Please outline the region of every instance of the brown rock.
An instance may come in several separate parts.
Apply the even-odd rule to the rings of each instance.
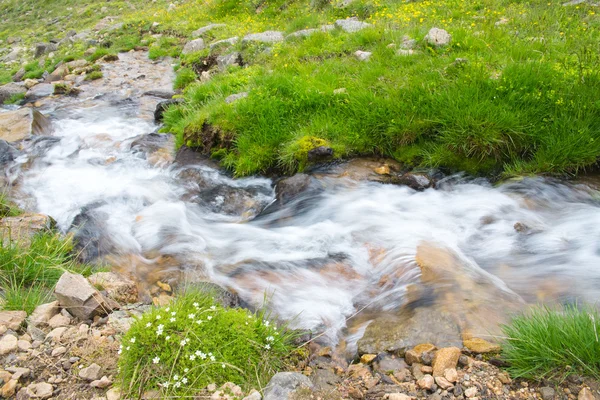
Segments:
[[[453,385],[445,378],[441,376],[435,377],[435,379],[436,384],[441,388],[441,389],[446,390],[453,388]]]
[[[433,369],[433,377],[443,376],[445,370],[451,368],[456,368],[461,352],[459,348],[455,347],[446,347],[438,350],[435,354],[432,365]]]
[[[101,376],[101,372],[102,370],[100,366],[94,363],[87,367],[80,370],[78,375],[81,378],[91,381],[99,380]]]
[[[372,362],[377,356],[378,355],[372,354],[365,354],[361,356],[360,361],[363,364],[368,364]]]
[[[424,344],[419,344],[412,349],[406,352],[405,357],[406,362],[410,365],[416,362],[421,363],[423,362],[422,358],[422,354],[426,352],[430,352],[436,349],[436,346],[430,343],[422,343]]]
[[[53,387],[51,384],[44,382],[38,383],[33,383],[27,386],[26,394],[32,398],[46,399],[52,396],[53,391]]]
[[[10,143],[21,140],[31,135],[51,134],[51,124],[48,118],[43,115],[39,111],[28,108],[22,108],[17,110],[0,113],[0,139],[5,140]]]
[[[498,352],[502,349],[499,345],[491,343],[483,339],[477,338],[470,338],[472,339],[463,340],[464,347],[465,347],[472,352],[477,353],[493,353]]]
[[[586,388],[583,388],[579,393],[577,399],[580,400],[595,400],[596,398],[590,389]]]
[[[434,382],[434,378],[430,375],[424,375],[422,378],[417,381],[417,386],[420,388],[424,390],[431,390],[433,386]]]
[[[7,383],[6,382],[2,388],[2,397],[6,398],[7,399],[11,397],[15,394],[18,381],[12,379],[7,382]]]
[[[55,288],[55,294],[58,299],[60,305],[65,308],[73,315],[82,320],[92,319],[95,315],[105,315],[112,310],[111,306],[97,290],[93,288],[89,282],[81,275],[65,272],[61,277]]]
[[[16,336],[9,334],[6,335],[0,339],[0,355],[4,355],[8,354],[17,350],[18,346],[18,340]]]
[[[64,326],[69,326],[71,322],[71,319],[61,314],[58,314],[54,316],[48,321],[48,325],[53,329]]]
[[[0,237],[4,241],[12,240],[23,246],[28,246],[32,237],[37,233],[51,230],[54,225],[54,220],[49,216],[42,214],[34,214],[29,213],[14,217],[5,217],[0,222]],[[26,318],[26,313],[22,311],[15,311],[15,313],[24,313]]]
[[[21,326],[27,317],[27,313],[24,311],[2,311],[0,314],[0,325],[3,325],[12,330],[19,330]]]
[[[457,381],[458,379],[458,374],[455,368],[449,368],[444,371],[444,377],[448,382],[453,383]]]

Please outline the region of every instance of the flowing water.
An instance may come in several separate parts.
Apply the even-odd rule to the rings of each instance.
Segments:
[[[407,187],[354,180],[343,173],[344,165],[323,170],[313,178],[318,190],[307,191],[283,205],[276,205],[272,180],[259,177],[235,180],[206,163],[172,163],[169,157],[154,162],[133,142],[156,129],[153,123],[137,116],[133,107],[101,101],[92,107],[76,105],[50,110],[57,139],[31,142],[17,161],[21,168],[18,184],[20,202],[31,209],[53,216],[62,232],[75,231],[86,241],[86,255],[120,261],[119,268],[144,279],[155,270],[176,271],[187,279],[212,280],[237,293],[245,302],[258,306],[267,298],[270,309],[299,327],[325,331],[331,343],[347,333],[348,318],[363,310],[370,315],[397,310],[406,303],[408,287],[421,279],[421,271],[415,260],[418,246],[426,241],[453,252],[469,267],[463,272],[477,282],[484,278],[502,291],[515,293],[529,303],[594,301],[600,296],[600,201],[594,185],[567,183],[535,178],[494,186],[485,181],[456,176],[441,179],[436,188],[418,192]]]

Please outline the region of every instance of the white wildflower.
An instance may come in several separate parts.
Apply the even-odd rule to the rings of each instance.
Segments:
[[[165,337],[166,342],[167,341],[170,340],[171,336],[169,335]]]
[[[226,367],[226,365],[224,364],[222,364],[222,368],[225,369]]]
[[[175,316],[176,314],[176,312],[171,312],[171,316]]]
[[[187,384],[188,380],[188,379],[184,377],[181,381],[183,384]]]
[[[146,324],[146,328],[152,327],[150,326],[153,325],[149,322]]]
[[[161,319],[161,315],[157,315],[156,318],[156,320],[160,320]]]
[[[170,307],[168,307],[164,310],[168,312],[170,311]]]
[[[199,308],[199,303],[195,302],[194,301],[193,306],[197,308],[198,306]]]
[[[271,348],[272,347],[268,344],[267,343],[264,347],[266,348],[264,349],[270,350]]]
[[[192,361],[194,361],[196,358],[197,357],[193,354],[189,356],[189,360]]]
[[[126,351],[130,350],[130,346],[127,346],[125,350],[128,350]]]
[[[212,318],[213,317],[209,315],[208,317],[207,315],[207,320],[211,320]]]
[[[135,343],[136,342],[136,338],[134,337],[130,339],[131,344],[132,343]]]
[[[176,320],[176,318],[172,317],[171,319],[170,317],[170,322],[175,322]]]
[[[187,344],[186,340],[181,340],[180,343],[181,346],[185,346]]]
[[[268,321],[264,321],[264,324],[267,328],[269,325],[269,321],[267,320]]]
[[[195,314],[191,313],[189,315],[188,313],[188,317],[189,319],[193,319],[195,318]]]
[[[179,388],[181,386],[181,382],[176,382],[174,385],[174,387]]]
[[[185,368],[184,371],[186,373],[190,372],[189,371],[189,368]]]
[[[179,375],[174,375],[173,379],[176,381],[180,380],[179,379]]]
[[[154,365],[155,364],[158,364],[160,362],[160,358],[158,357],[154,357],[152,361]]]
[[[217,361],[216,360],[215,356],[210,356],[210,360],[213,362]]]

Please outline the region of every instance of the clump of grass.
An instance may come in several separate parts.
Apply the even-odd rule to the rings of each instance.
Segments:
[[[558,308],[549,308],[543,307],[535,308],[528,313],[514,318],[509,325],[504,326],[504,332],[507,338],[503,348],[503,358],[510,363],[509,371],[513,376],[537,380],[548,379],[563,379],[571,374],[581,374],[600,378],[600,314],[597,308],[590,306],[566,306]]]
[[[22,212],[15,204],[10,201],[5,193],[0,192],[0,219],[6,217],[18,216]]]
[[[107,55],[112,54],[110,50],[106,48],[97,48],[91,55],[87,57],[88,61],[93,62],[94,62],[103,57]]]
[[[19,104],[25,97],[25,93],[18,93],[13,95],[3,103],[7,104]]]
[[[193,82],[197,79],[197,75],[192,69],[188,68],[180,68],[173,83],[174,89],[183,89]]]
[[[80,90],[68,84],[60,83],[54,85],[54,94],[57,95],[72,95],[70,96],[77,95],[80,91]]]
[[[84,79],[84,80],[89,81],[95,80],[103,78],[103,73],[100,71],[93,71],[88,73],[87,73]]]
[[[247,388],[262,386],[282,365],[283,360],[291,353],[290,334],[269,322],[263,314],[253,314],[243,309],[225,309],[215,304],[212,298],[203,293],[188,291],[166,307],[155,309],[143,315],[131,328],[122,340],[119,366],[122,389],[126,396],[137,396],[148,390],[158,390],[161,398],[188,396],[193,396],[210,383],[222,384],[226,382],[233,382]]]

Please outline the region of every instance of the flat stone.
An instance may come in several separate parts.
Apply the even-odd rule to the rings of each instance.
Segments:
[[[25,378],[30,376],[31,371],[29,368],[17,367],[11,367],[6,369],[12,373],[11,379],[18,381],[22,379],[20,378]]]
[[[17,110],[0,113],[0,139],[9,142],[14,142],[19,141],[31,135],[48,135],[52,133],[51,124],[50,120],[38,111],[27,108],[22,108]]]
[[[246,35],[242,40],[242,42],[250,42],[271,43],[280,42],[284,40],[284,37],[281,31],[265,31],[265,32],[250,34]]]
[[[240,93],[231,95],[226,98],[225,101],[228,104],[232,103],[240,99],[248,97],[248,92],[242,92]]]
[[[451,40],[451,36],[446,30],[433,27],[430,30],[424,39],[430,44],[437,47],[444,46],[449,44]]]
[[[67,327],[59,327],[54,329],[46,335],[45,339],[46,341],[59,342],[61,339],[63,335],[68,329]]]
[[[63,346],[61,346],[52,350],[52,351],[51,355],[54,357],[60,356],[66,353],[67,352],[67,348]]]
[[[372,25],[361,21],[354,17],[353,18],[343,19],[338,20],[335,22],[335,26],[345,31],[350,33],[357,32]]]
[[[69,326],[71,322],[71,319],[61,314],[58,314],[54,316],[48,321],[48,325],[53,329],[59,327],[65,326]]]
[[[24,311],[2,311],[0,314],[0,325],[4,325],[9,329],[16,331],[20,329],[28,314]]]
[[[320,29],[303,29],[305,30],[300,30],[292,33],[288,35],[287,35],[286,39],[287,38],[307,37],[315,33],[323,31]]]
[[[11,334],[7,334],[1,339],[0,340],[0,355],[5,355],[13,352],[17,350],[18,348],[18,341],[17,337]]]
[[[182,54],[189,54],[203,50],[206,47],[203,39],[200,38],[187,42],[182,51]]]
[[[36,85],[31,88],[26,92],[25,97],[26,100],[32,102],[43,98],[48,97],[54,94],[54,85],[51,83],[43,83]]]
[[[58,301],[53,301],[53,302],[40,305],[35,309],[28,319],[28,324],[36,326],[47,326],[50,319],[59,313],[59,308]]]
[[[32,398],[36,398],[45,399],[51,397],[53,392],[53,387],[51,384],[44,382],[38,383],[33,383],[27,386],[26,394]]]
[[[100,379],[102,375],[101,376],[102,368],[98,365],[94,363],[89,366],[80,370],[78,374],[80,378],[85,379],[89,381],[95,381]]]
[[[18,340],[18,341],[17,345],[19,350],[25,352],[31,349],[32,347],[32,345],[30,341],[22,340]]]
[[[459,348],[455,347],[440,348],[435,354],[432,365],[433,369],[433,377],[443,376],[446,369],[452,368],[456,368],[461,352]]]
[[[198,29],[192,32],[192,37],[198,37],[202,36],[205,33],[212,30],[219,28],[225,27],[227,25],[218,23],[216,24],[210,24],[201,28]]]
[[[92,318],[97,315],[106,315],[112,309],[108,303],[98,291],[81,275],[64,272],[58,282],[55,289],[55,294],[61,306],[65,308],[73,315],[84,321]]]

